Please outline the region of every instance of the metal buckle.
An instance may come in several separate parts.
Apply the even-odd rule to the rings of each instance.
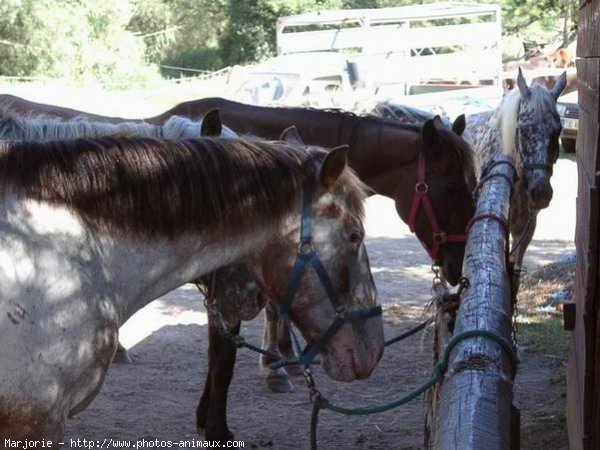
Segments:
[[[307,242],[301,242],[298,246],[298,247],[297,251],[298,255],[306,257],[307,256],[315,252],[315,249],[311,240]]]
[[[428,185],[427,183],[423,181],[420,181],[416,183],[415,188],[415,192],[420,195],[424,195],[428,193]]]
[[[447,234],[443,231],[434,231],[433,234],[433,241],[436,243],[441,244],[447,242]]]

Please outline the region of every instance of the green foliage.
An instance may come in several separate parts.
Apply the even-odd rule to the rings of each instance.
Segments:
[[[0,74],[14,76],[38,76],[62,78],[76,80],[95,80],[104,81],[115,79],[141,80],[150,78],[157,73],[143,64],[144,47],[142,42],[125,29],[132,15],[128,3],[117,0],[3,0],[0,4]]]
[[[323,9],[334,9],[343,7],[343,2],[339,0],[229,0],[229,20],[223,36],[220,42],[224,63],[231,65],[258,61],[275,54],[276,38],[275,24],[278,17]]]
[[[146,80],[158,76],[157,64],[212,71],[227,65],[255,62],[273,55],[276,49],[276,22],[278,17],[317,10],[351,8],[374,8],[411,5],[415,3],[430,3],[434,0],[150,0],[1,0],[0,5],[0,75],[21,76],[37,76],[106,82],[112,80]],[[575,35],[579,0],[477,0],[481,2],[499,3],[502,9],[504,33],[523,38],[554,42],[557,37],[567,44]],[[186,72],[173,72],[162,68],[163,75],[180,76]]]
[[[173,69],[165,66],[186,68],[190,69],[214,71],[224,67],[221,57],[221,52],[219,48],[213,47],[199,47],[201,48],[183,49],[166,56],[162,61],[161,73],[167,77],[177,77],[193,75],[194,71],[189,71]]]

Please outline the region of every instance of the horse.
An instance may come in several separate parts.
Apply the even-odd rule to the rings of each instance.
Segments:
[[[33,116],[29,113],[22,117],[10,112],[0,110],[0,140],[46,141],[87,137],[116,136],[120,135],[153,137],[169,139],[181,139],[208,136],[236,137],[237,135],[230,129],[221,124],[220,117],[218,110],[209,111],[198,123],[187,118],[179,116],[172,116],[162,125],[143,123],[124,122],[116,124],[89,121],[79,117],[70,121],[66,121],[42,115]],[[113,362],[120,363],[132,363],[125,348],[119,343]]]
[[[326,111],[298,108],[268,108],[251,106],[216,98],[183,103],[156,117],[142,119],[148,123],[162,123],[174,114],[193,118],[213,109],[220,110],[224,121],[237,132],[256,135],[269,139],[278,139],[282,130],[294,124],[301,130],[303,140],[312,145],[331,146],[342,144],[350,144],[349,157],[350,165],[373,191],[394,199],[400,216],[414,230],[432,258],[441,264],[442,275],[453,285],[460,279],[464,249],[464,241],[461,236],[474,212],[474,206],[470,193],[474,186],[474,173],[471,148],[460,136],[464,128],[464,120],[457,119],[453,127],[455,134],[436,127],[433,120],[414,126],[399,126],[392,121],[360,116],[333,110]],[[238,308],[228,308],[229,324],[234,331],[240,319],[252,319],[266,303],[266,320],[263,346],[289,357],[294,354],[286,324],[277,322],[277,313],[257,289],[251,276],[243,266],[222,270],[214,283],[210,275],[200,280],[205,290],[212,286],[217,298],[227,294],[229,306],[235,303],[237,298]],[[40,112],[71,118],[82,116],[117,123],[126,119],[103,117],[49,105],[38,104],[14,97],[0,96],[0,102],[11,109],[23,113]],[[293,366],[286,369],[268,370],[267,383],[271,389],[280,392],[288,392],[294,389],[287,372],[297,372]],[[214,366],[230,368],[209,370],[217,378],[232,371],[234,358],[222,358]],[[422,181],[428,182],[429,212],[418,200],[423,197],[415,194],[415,186],[426,186]],[[261,366],[267,368],[271,360],[261,356]],[[218,336],[211,336],[211,342],[220,342]],[[298,143],[302,140],[298,135],[294,140]]]
[[[253,106],[218,98],[209,98],[182,103],[157,116],[133,120],[150,124],[163,124],[175,115],[195,119],[212,110],[219,110],[224,123],[240,135],[252,135],[275,141],[287,127],[294,126],[300,131],[303,141],[308,144],[329,148],[339,145],[349,145],[349,163],[359,176],[374,192],[394,199],[400,216],[407,224],[410,219],[411,194],[408,198],[401,193],[413,194],[417,182],[419,154],[425,159],[427,178],[433,180],[429,195],[439,229],[433,230],[432,225],[421,209],[414,225],[415,233],[427,250],[436,249],[434,259],[440,266],[443,275],[453,285],[457,283],[461,273],[465,242],[440,242],[436,244],[435,239],[444,240],[444,236],[462,234],[473,212],[474,206],[469,196],[463,195],[473,178],[468,146],[459,135],[437,130],[430,121],[416,126],[405,126],[373,116],[360,116],[338,110],[320,110],[305,108],[274,108]],[[31,102],[14,96],[0,95],[0,104],[19,114],[40,113],[71,119],[79,117],[113,123],[118,123],[132,120],[115,117],[106,117],[66,108]],[[459,117],[456,127],[459,131],[465,128]],[[457,195],[447,195],[447,191],[462,191]]]
[[[517,78],[518,89],[511,90],[494,110],[467,116],[464,138],[471,144],[475,152],[477,177],[480,178],[483,170],[500,154],[510,154],[515,160],[518,180],[515,185],[510,205],[510,219],[509,228],[512,239],[510,258],[516,272],[522,269],[523,258],[535,231],[538,212],[549,205],[553,194],[550,182],[553,166],[559,155],[558,138],[562,129],[559,115],[556,109],[556,102],[567,84],[566,72],[559,76],[552,90],[537,84],[528,86],[520,68]],[[392,101],[376,107],[375,112],[402,122],[415,123],[419,118],[427,118],[427,113],[422,111],[413,111],[408,107],[397,107]]]
[[[333,379],[347,382],[368,377],[382,355],[384,341],[381,314],[362,240],[364,185],[347,167],[347,149],[342,147],[327,152],[317,147],[295,147],[285,143],[217,138],[162,142],[151,138],[104,138],[46,142],[0,142],[0,309],[0,360],[0,439],[49,439],[57,449],[68,417],[84,409],[98,393],[117,346],[119,326],[144,305],[190,280],[236,261],[245,261],[264,292],[281,304],[288,276],[297,258],[316,259],[326,275],[305,271],[294,285],[302,301],[288,302],[289,316],[309,343],[315,343],[335,322],[344,321],[338,331],[320,344],[324,371]],[[225,422],[216,424],[207,417],[207,439],[218,440],[230,436]],[[322,276],[331,289],[330,296],[322,296]]]

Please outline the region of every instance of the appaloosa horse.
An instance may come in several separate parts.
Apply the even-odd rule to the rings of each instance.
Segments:
[[[29,113],[21,117],[6,111],[0,110],[0,140],[46,141],[87,137],[120,136],[129,136],[152,137],[171,139],[180,139],[210,136],[237,137],[235,133],[227,127],[222,126],[218,110],[209,111],[198,123],[182,116],[172,116],[162,125],[142,123],[123,122],[115,124],[85,120],[80,118],[69,121],[41,115],[34,116]],[[131,361],[124,347],[120,343],[113,362],[122,363],[130,363]]]
[[[454,127],[455,133],[436,128],[434,119],[417,126],[399,126],[393,122],[370,117],[362,117],[338,111],[325,111],[297,108],[266,108],[251,106],[216,98],[183,103],[156,117],[144,120],[149,123],[162,123],[174,114],[182,114],[195,118],[215,108],[220,109],[225,122],[237,132],[252,134],[271,139],[277,139],[282,130],[296,124],[307,144],[331,145],[350,144],[349,161],[361,179],[376,192],[394,199],[401,218],[409,224],[435,261],[440,262],[443,276],[453,285],[460,277],[464,252],[464,230],[475,209],[470,194],[474,186],[474,171],[470,147],[459,136],[464,128],[464,120],[457,119]],[[213,284],[210,276],[204,279],[205,289],[212,285],[219,298],[228,294],[229,305],[237,303],[239,308],[228,308],[229,323],[233,328],[238,318],[252,318],[265,303],[247,271],[241,266],[221,271]],[[118,123],[124,119],[102,117],[54,106],[38,104],[14,97],[0,97],[0,102],[20,113],[42,112],[68,118],[83,116]],[[268,305],[264,340],[268,349],[276,350],[275,336],[279,335],[279,351],[290,358],[293,354],[287,326],[276,323],[276,311]],[[268,372],[267,382],[273,390],[290,391],[292,385],[284,369]],[[415,194],[415,186],[423,187],[427,182],[428,191]],[[234,302],[235,291],[247,300]],[[220,358],[222,365],[229,368],[230,362]],[[235,311],[242,311],[242,317],[236,317]],[[262,364],[267,365],[269,361],[261,357]]]
[[[553,166],[559,155],[558,137],[561,131],[560,118],[556,109],[556,102],[566,85],[566,72],[560,76],[551,90],[539,85],[528,86],[520,69],[517,79],[518,88],[509,92],[498,106],[493,110],[468,116],[464,135],[475,151],[477,174],[479,178],[483,169],[499,154],[509,154],[515,159],[518,179],[515,186],[510,206],[510,232],[512,236],[511,259],[517,271],[521,269],[524,255],[535,231],[537,216],[540,210],[548,206],[553,194],[550,182]],[[402,122],[418,123],[420,119],[427,120],[428,113],[388,102],[375,108],[375,112]]]
[[[0,361],[0,439],[51,439],[55,449],[63,436],[67,417],[84,409],[98,393],[117,345],[118,327],[145,304],[201,275],[237,261],[245,261],[265,293],[276,302],[282,302],[288,276],[298,257],[298,243],[303,243],[301,256],[322,267],[321,275],[306,270],[295,287],[302,300],[288,303],[289,316],[309,343],[313,343],[341,318],[347,320],[332,337],[321,343],[323,367],[331,378],[345,382],[370,376],[384,349],[381,309],[375,306],[375,290],[362,244],[363,184],[347,168],[347,149],[322,150],[261,141],[212,138],[180,141],[162,141],[146,138],[103,138],[48,142],[0,142]],[[214,418],[209,407],[205,421],[208,440],[227,439],[230,435],[224,417]],[[330,288],[330,296],[322,296],[323,277]]]

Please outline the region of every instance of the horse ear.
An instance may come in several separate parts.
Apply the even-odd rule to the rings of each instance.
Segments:
[[[437,146],[439,142],[439,134],[438,130],[435,125],[435,117],[434,119],[430,119],[426,121],[423,125],[422,130],[422,138],[424,142],[428,147],[432,148]]]
[[[280,137],[280,140],[286,142],[290,144],[301,145],[305,145],[297,130],[296,126],[290,126],[283,131]]]
[[[551,92],[555,100],[555,102],[562,93],[566,86],[567,82],[567,74],[565,70],[558,78]]]
[[[529,97],[530,91],[522,72],[522,69],[519,67],[518,69],[517,84],[522,97],[525,98]]]
[[[214,109],[206,113],[202,120],[201,127],[201,136],[221,136],[223,128],[219,109]]]
[[[434,125],[437,130],[447,130],[447,128],[446,126],[439,115],[437,115],[432,119]]]
[[[452,125],[452,131],[459,136],[463,136],[462,135],[465,130],[466,126],[466,122],[465,115],[461,113],[455,120]]]
[[[326,156],[319,170],[319,180],[322,187],[327,190],[333,186],[347,166],[349,146],[344,145],[332,149]]]

